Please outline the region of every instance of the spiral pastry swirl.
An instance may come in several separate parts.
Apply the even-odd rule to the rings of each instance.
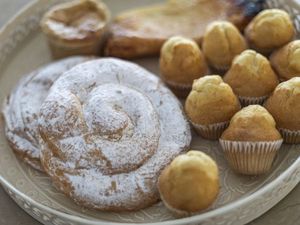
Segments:
[[[168,89],[153,75],[135,64],[111,58],[107,58],[83,63],[73,68],[58,79],[41,107],[39,125],[44,144],[42,150],[41,159],[46,171],[60,189],[78,203],[87,207],[103,210],[124,211],[141,209],[155,203],[159,198],[156,186],[159,173],[172,159],[183,151],[189,146],[191,139],[190,129],[178,101]]]
[[[5,130],[8,142],[16,154],[27,163],[36,169],[43,170],[40,161],[40,136],[38,130],[38,116],[40,107],[47,96],[48,92],[52,85],[59,76],[77,64],[93,59],[90,57],[82,57],[78,56],[76,57],[71,57],[51,63],[36,70],[22,77],[22,78],[4,102],[3,113],[6,125]]]

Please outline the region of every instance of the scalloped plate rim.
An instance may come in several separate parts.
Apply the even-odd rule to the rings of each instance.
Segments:
[[[219,208],[213,210],[208,212],[190,217],[179,219],[160,222],[148,223],[140,223],[146,225],[183,225],[189,223],[197,223],[202,222],[211,217],[224,214],[240,206],[246,205],[250,203],[255,199],[259,199],[262,195],[274,189],[276,186],[281,184],[283,180],[293,173],[295,171],[300,168],[300,157],[298,157],[287,169],[272,181],[264,186],[253,193]],[[5,187],[5,191],[9,190],[13,192],[18,196],[19,196],[33,205],[38,207],[46,212],[48,212],[70,221],[84,224],[95,225],[113,225],[130,224],[134,223],[122,223],[106,221],[89,220],[78,216],[68,214],[54,209],[46,206],[34,200],[25,194],[20,191],[12,185],[0,175],[0,184]],[[36,6],[46,1],[44,0],[33,0],[27,4],[4,25],[0,30],[0,37],[5,36],[5,32],[7,34],[9,30],[13,28],[14,24],[20,22],[21,18],[25,16],[28,13]],[[300,181],[300,176],[298,176],[296,181],[291,185],[289,186],[289,190],[284,193],[276,203],[272,205],[268,205],[261,214],[265,212],[270,209],[288,194]],[[298,2],[294,0],[292,1],[297,4]]]

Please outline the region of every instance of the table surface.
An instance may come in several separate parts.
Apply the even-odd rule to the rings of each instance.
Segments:
[[[295,225],[300,224],[300,185],[298,185],[289,195],[273,208],[265,214],[249,224],[250,225],[264,225],[268,224],[277,225]],[[20,208],[16,205],[4,191],[0,186],[0,225],[40,225],[40,223],[35,220],[27,214]],[[0,27],[2,26],[15,14],[25,5],[32,0],[0,0]]]

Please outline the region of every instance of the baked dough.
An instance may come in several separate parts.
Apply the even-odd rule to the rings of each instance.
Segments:
[[[100,52],[102,43],[104,40],[104,35],[106,28],[106,26],[110,18],[110,12],[104,3],[99,0],[76,0],[59,4],[50,9],[44,16],[41,22],[41,27],[48,40],[51,51],[54,58],[62,58],[73,55],[98,55]]]
[[[135,64],[112,58],[107,58],[81,64],[64,74],[55,84],[41,108],[40,121],[40,132],[45,143],[42,148],[41,159],[45,169],[59,189],[80,205],[96,209],[110,211],[131,211],[147,207],[159,200],[159,195],[156,187],[158,177],[161,171],[176,156],[187,149],[191,140],[190,128],[182,110],[180,103],[158,78]]]
[[[272,141],[281,140],[282,138],[279,132],[276,128],[276,124],[274,119],[270,113],[263,107],[259,105],[252,105],[242,109],[242,110],[235,114],[233,118],[231,119],[229,127],[223,132],[221,139],[225,140],[236,141],[249,141],[253,142],[266,141]]]
[[[241,53],[247,49],[247,44],[244,38],[237,28],[231,23],[226,21],[216,21],[210,24],[209,24],[205,31],[202,46],[204,54],[209,64],[216,69],[223,71],[229,69],[230,66],[234,57]]]
[[[281,80],[285,81],[290,79],[294,77],[300,76],[300,40],[295,40],[284,46],[273,53],[270,58],[270,61],[273,67],[277,73]]]
[[[160,69],[161,77],[171,88],[177,92],[179,96],[187,96],[191,89],[194,80],[199,78],[207,74],[208,68],[203,54],[196,42],[190,39],[185,38],[176,36],[167,40],[164,44],[161,50],[160,59]]]
[[[235,58],[228,72],[224,76],[223,80],[231,86],[236,95],[243,97],[258,97],[269,96],[277,86],[279,82],[277,77],[271,66],[271,65],[267,58],[260,54],[252,50],[247,50]]]
[[[265,54],[269,53],[273,50],[277,48],[281,47],[291,41],[292,41],[295,35],[295,29],[292,21],[288,13],[283,10],[279,9],[266,9],[259,13],[249,24],[245,30],[245,35],[251,47],[255,49],[259,52]]]
[[[40,107],[47,96],[49,90],[53,83],[60,75],[74,66],[85,61],[90,60],[88,57],[73,57],[55,62],[41,68],[23,77],[12,91],[5,101],[3,112],[6,124],[6,136],[9,143],[17,156],[36,169],[43,170],[40,163],[40,136],[38,130],[38,116]]]
[[[163,4],[130,10],[122,13],[116,17],[110,27],[110,37],[106,46],[106,55],[124,58],[132,58],[153,55],[158,55],[162,45],[170,37],[179,35],[188,38],[193,39],[200,44],[206,27],[210,23],[217,20],[229,20],[237,24],[242,24],[245,18],[242,14],[242,10],[238,8],[234,5],[234,1],[208,0],[169,0]]]
[[[203,152],[193,150],[185,154],[179,156],[174,159],[171,164],[166,167],[160,175],[158,185],[161,197],[167,208],[168,208],[176,214],[181,215],[187,215],[198,212],[207,208],[214,202],[219,192],[219,174],[217,164],[213,159]]]
[[[293,131],[300,131],[300,116],[299,118],[300,112],[300,77],[296,77],[284,82],[283,82],[277,86],[273,93],[270,97],[265,104],[265,106],[270,113],[271,113],[274,118],[276,122],[278,127],[286,129]]]
[[[228,84],[224,83],[221,77],[217,75],[209,75],[211,76],[206,76],[194,81],[193,88],[186,101],[185,106],[185,110],[189,118],[193,123],[201,125],[206,125],[224,122],[229,121],[232,117],[240,108],[240,104],[237,98]]]

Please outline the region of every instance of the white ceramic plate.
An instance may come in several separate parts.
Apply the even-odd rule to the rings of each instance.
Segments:
[[[194,136],[191,148],[205,151],[217,161],[221,172],[221,192],[215,204],[208,210],[198,215],[189,218],[177,219],[172,216],[161,203],[137,212],[127,213],[107,213],[84,209],[76,205],[53,187],[47,176],[32,169],[23,163],[17,160],[5,140],[3,120],[0,120],[0,179],[1,183],[10,196],[28,213],[44,224],[67,225],[99,225],[131,223],[176,225],[183,224],[206,224],[244,224],[261,215],[277,203],[293,189],[300,180],[300,146],[283,146],[274,164],[272,171],[266,175],[258,177],[249,177],[236,175],[228,167],[218,143],[204,140]],[[61,1],[57,0],[37,0],[25,8],[0,31],[0,103],[4,99],[22,75],[52,60],[45,40],[40,31],[39,26],[40,18],[49,7]],[[114,14],[125,9],[162,1],[154,0],[107,0],[106,3]],[[294,0],[284,1],[275,0],[267,2],[270,7],[283,7],[293,16],[298,32],[299,30],[299,11],[300,7]],[[158,75],[157,59],[140,59],[135,61]]]

